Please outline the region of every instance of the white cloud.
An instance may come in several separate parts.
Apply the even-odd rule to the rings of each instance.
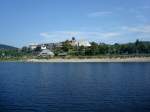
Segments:
[[[115,38],[113,37],[117,37],[121,35],[119,32],[89,32],[73,31],[55,31],[53,32],[48,32],[40,33],[40,36],[44,37],[45,39],[51,41],[55,42],[62,41],[68,39],[72,38],[70,37],[75,37],[80,40],[85,39],[90,41],[94,41],[107,40],[112,39],[112,37]]]
[[[108,16],[112,14],[112,12],[108,11],[100,11],[96,12],[90,13],[89,12],[88,17],[95,17],[104,16]]]
[[[45,37],[49,37],[49,33],[45,32],[41,33],[40,32],[40,36]]]
[[[79,35],[81,32],[65,31],[54,31],[52,32],[46,32],[40,33],[40,37],[41,36],[45,38],[54,38],[52,39],[61,38],[59,39],[63,38],[66,38]]]
[[[130,32],[141,33],[146,34],[150,34],[150,25],[146,25],[146,26],[132,27],[123,27],[123,30],[126,30]]]
[[[142,15],[136,15],[135,17],[141,21],[146,22],[147,20],[146,16]]]
[[[150,9],[150,6],[142,6],[144,7],[140,7],[143,9]]]
[[[117,32],[107,32],[109,33],[104,33],[100,34],[104,37],[108,37],[106,38],[110,37],[114,37],[122,35],[121,34]]]

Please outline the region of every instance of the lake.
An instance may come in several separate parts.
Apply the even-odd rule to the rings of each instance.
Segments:
[[[150,63],[25,63],[5,62],[1,62],[0,65],[0,112],[150,112]]]

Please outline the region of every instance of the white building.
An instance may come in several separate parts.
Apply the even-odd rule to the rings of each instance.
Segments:
[[[82,40],[77,41],[74,36],[73,38],[72,36],[72,40],[70,41],[69,41],[72,46],[79,46],[90,47],[91,45],[88,41]]]
[[[87,41],[78,41],[78,46],[90,47],[92,45]]]
[[[82,40],[79,41],[75,40],[74,36],[70,42],[71,45],[74,46],[79,46],[90,47],[91,45],[88,41]]]
[[[77,41],[73,43],[70,44],[73,46],[79,46],[90,47],[92,45],[87,41]]]

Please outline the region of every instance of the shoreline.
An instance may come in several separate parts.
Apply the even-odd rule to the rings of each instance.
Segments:
[[[61,63],[70,62],[74,63],[83,62],[92,62],[90,63],[95,62],[150,62],[150,57],[144,57],[140,58],[100,58],[86,59],[79,59],[75,58],[69,59],[29,59],[22,62],[38,62],[43,63],[41,62],[46,63],[44,62],[53,63]]]
[[[97,63],[107,62],[105,63],[109,62],[107,63],[112,62],[124,62],[122,63],[129,62],[150,62],[150,57],[129,57],[121,58],[118,57],[114,58],[82,58],[84,59],[76,58],[69,58],[71,59],[63,58],[59,58],[43,59],[33,59],[35,58],[31,59],[27,59],[11,60],[0,60],[0,62],[18,62],[33,63],[78,63],[80,62],[85,63],[83,62],[88,63],[92,63],[92,62],[94,63],[99,62]]]

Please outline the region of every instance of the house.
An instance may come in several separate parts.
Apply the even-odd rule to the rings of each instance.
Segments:
[[[54,53],[47,49],[45,49],[41,51],[39,55],[40,56],[45,56],[43,57],[48,56],[53,57],[54,55]]]

